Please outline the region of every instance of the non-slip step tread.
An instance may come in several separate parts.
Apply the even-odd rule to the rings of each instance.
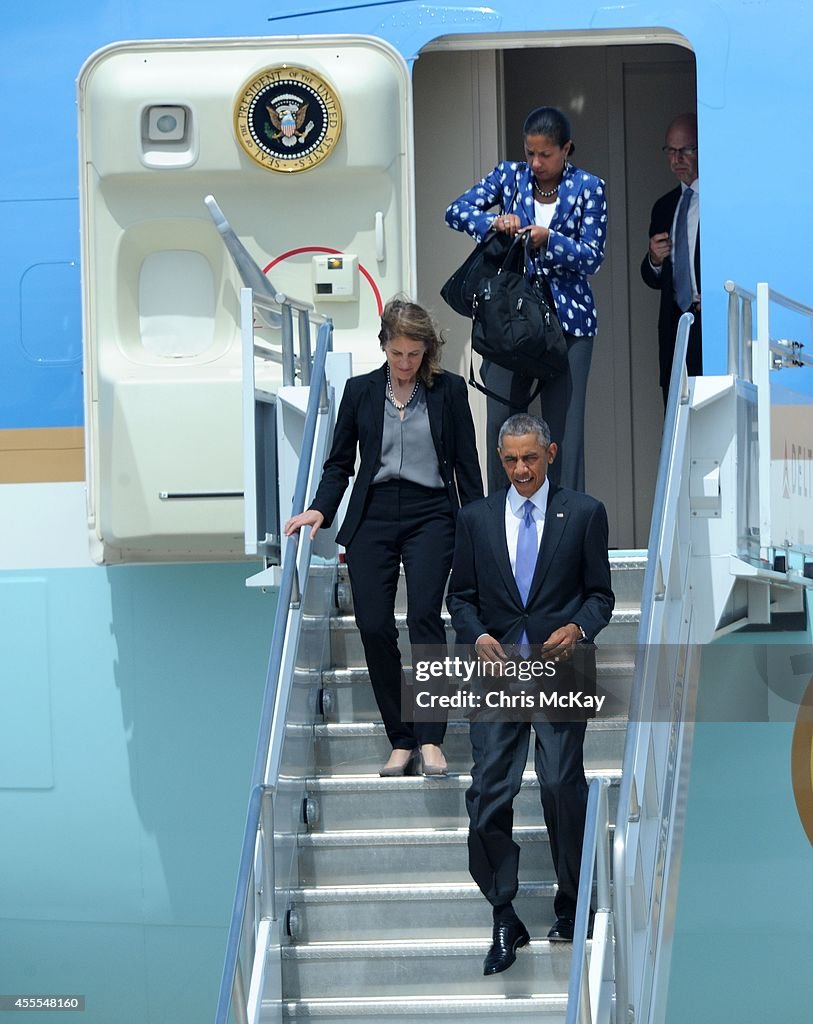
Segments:
[[[313,960],[321,962],[332,960],[349,959],[366,961],[423,958],[437,959],[486,954],[491,944],[490,935],[479,938],[449,939],[437,938],[421,938],[402,940],[372,940],[320,942],[286,945],[281,948],[282,959],[301,961]],[[571,958],[572,946],[566,943],[552,942],[546,939],[533,939],[517,953],[522,956]]]
[[[470,773],[449,772],[447,776],[405,776],[393,778],[387,778],[366,774],[358,774],[310,776],[306,781],[306,789],[312,793],[354,792],[358,791],[375,792],[400,792],[423,791],[430,792],[434,787],[435,791],[468,789],[472,783],[472,777]],[[621,769],[613,767],[604,769],[586,769],[585,774],[588,784],[594,778],[607,778],[612,786],[618,786],[621,776]],[[522,776],[521,788],[529,788],[538,787],[538,780],[534,771],[526,769]]]
[[[346,829],[321,832],[302,832],[297,835],[298,845],[319,846],[345,846],[352,847],[399,844],[404,845],[440,845],[466,843],[468,835],[468,826],[439,828],[432,827],[376,829]],[[513,833],[519,842],[547,841],[547,830],[545,826],[529,826],[515,825]]]
[[[355,738],[385,736],[385,729],[382,721],[359,721],[357,722],[319,722],[314,727],[314,735],[318,737]],[[625,731],[628,725],[628,717],[618,716],[591,719],[588,728],[589,732],[606,731],[610,732]],[[469,730],[469,722],[465,720],[448,720],[447,725],[447,734],[467,734]]]
[[[291,901],[308,904],[372,900],[385,902],[402,900],[406,896],[416,900],[443,899],[475,899],[482,902],[482,894],[474,882],[399,884],[376,884],[304,886],[291,890]],[[519,896],[547,895],[557,890],[554,882],[522,882],[519,887]]]
[[[468,842],[469,830],[467,826],[440,828],[337,828],[321,833],[297,833],[297,843],[301,846],[359,846],[362,842],[366,846],[441,846]],[[514,837],[519,843],[548,842],[548,829],[543,825],[514,825]]]
[[[530,1014],[566,1009],[568,997],[556,994],[533,993],[515,997],[504,995],[484,996],[428,997],[392,997],[388,999],[365,997],[342,999],[321,998],[285,1001],[284,1006],[286,1016],[312,1017],[341,1016],[363,1018],[375,1015],[401,1015],[409,1013],[411,1017],[419,1018],[431,1014],[436,1016],[440,1013],[461,1016],[488,1014],[500,1014],[508,1008],[515,1013],[519,1009]]]

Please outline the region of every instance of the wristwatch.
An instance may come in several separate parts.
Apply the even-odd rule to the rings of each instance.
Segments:
[[[576,626],[579,631],[580,635],[579,642],[587,642],[587,636],[582,626],[577,623],[571,623]]]

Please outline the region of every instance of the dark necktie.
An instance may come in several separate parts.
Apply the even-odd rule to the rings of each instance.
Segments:
[[[533,514],[534,504],[527,499],[522,506],[523,518],[519,526],[514,573],[517,585],[523,604],[527,605],[536,563],[538,550],[538,539]],[[526,658],[530,656],[530,646],[527,634],[524,630],[519,642],[519,653],[521,657]]]
[[[693,301],[693,291],[691,283],[691,272],[688,239],[688,213],[694,191],[688,187],[683,192],[677,212],[675,231],[673,262],[673,274],[675,297],[676,302],[682,312],[688,310]]]

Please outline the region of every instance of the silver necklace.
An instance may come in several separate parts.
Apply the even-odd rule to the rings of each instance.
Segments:
[[[390,369],[387,364],[387,397],[396,409],[400,412],[406,409],[408,405],[412,402],[417,392],[420,382],[417,377],[412,391],[409,397],[405,403],[399,402],[396,398],[393,390]]]

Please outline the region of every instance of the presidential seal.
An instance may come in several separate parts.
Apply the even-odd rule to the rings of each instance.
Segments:
[[[287,173],[307,170],[319,164],[331,153],[339,138],[342,126],[342,112],[335,90],[317,73],[297,66],[278,65],[255,74],[243,87],[235,103],[234,122],[237,139],[250,157],[267,169]]]

